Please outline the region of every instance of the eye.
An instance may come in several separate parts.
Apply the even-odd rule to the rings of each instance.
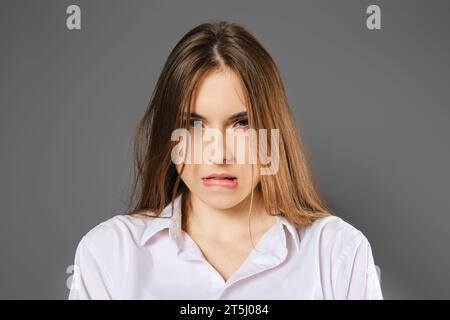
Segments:
[[[189,123],[189,127],[193,128],[195,127],[195,123],[198,122],[200,123],[201,127],[203,127],[203,122],[199,119],[190,119]]]
[[[248,119],[241,119],[235,122],[235,127],[236,127],[240,128],[238,127],[246,128],[248,125]]]

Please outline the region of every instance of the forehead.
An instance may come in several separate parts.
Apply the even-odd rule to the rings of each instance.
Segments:
[[[230,114],[234,114],[239,112],[246,111],[244,92],[237,75],[230,70],[222,71],[213,71],[206,74],[201,78],[197,86],[196,92],[194,94],[192,107],[191,111],[201,115],[209,119],[216,119],[227,118]]]

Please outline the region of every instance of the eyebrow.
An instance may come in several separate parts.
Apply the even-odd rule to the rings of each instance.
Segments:
[[[247,112],[245,111],[243,112],[239,112],[232,115],[227,119],[230,121],[235,120],[241,118],[247,117]],[[206,117],[194,112],[192,112],[191,114],[190,112],[190,117],[207,121]],[[187,117],[187,113],[184,113],[183,116],[186,117]]]

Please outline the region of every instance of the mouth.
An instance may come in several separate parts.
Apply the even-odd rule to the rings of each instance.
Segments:
[[[226,173],[222,173],[218,174],[212,174],[202,178],[203,182],[204,185],[208,187],[216,186],[228,188],[233,188],[237,187],[237,182],[238,180],[236,176]]]

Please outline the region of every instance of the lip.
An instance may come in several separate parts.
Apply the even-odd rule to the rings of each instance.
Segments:
[[[235,176],[231,174],[224,172],[220,172],[222,173],[214,173],[202,178],[204,186],[207,187],[221,187],[231,189],[236,188],[238,183],[238,178]]]
[[[237,179],[237,177],[233,175],[226,172],[219,172],[217,173],[213,173],[205,177],[202,178],[205,179],[212,179],[214,178],[219,179],[230,178]]]

